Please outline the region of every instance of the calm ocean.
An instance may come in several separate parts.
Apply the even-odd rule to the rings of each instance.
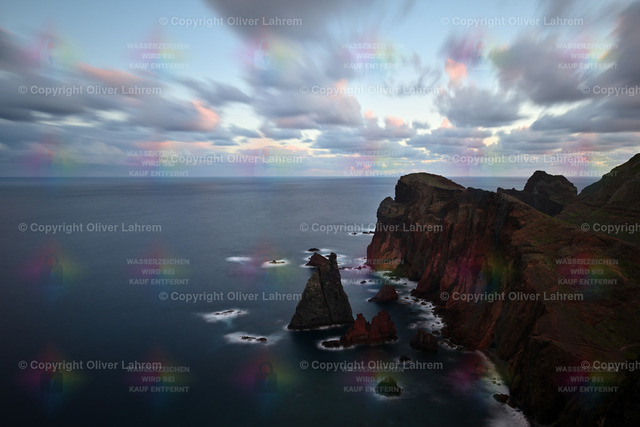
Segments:
[[[342,279],[354,313],[363,313],[368,320],[384,307],[398,328],[399,341],[391,344],[334,351],[320,349],[319,341],[343,334],[343,328],[291,333],[286,328],[302,291],[312,270],[302,267],[314,246],[324,254],[336,251],[342,268],[362,265],[371,235],[358,233],[375,225],[377,205],[387,196],[393,196],[396,178],[232,178],[169,180],[76,179],[1,179],[0,189],[4,207],[0,210],[2,335],[1,376],[5,386],[3,418],[25,425],[286,425],[305,420],[304,425],[496,425],[527,425],[521,414],[493,400],[493,393],[506,393],[507,387],[480,354],[459,351],[442,346],[437,354],[421,354],[408,347],[416,328],[437,329],[442,326],[427,305],[405,298],[414,285],[406,281],[396,283],[402,297],[396,302],[383,305],[366,302],[385,281],[368,270],[342,270]],[[495,190],[497,186],[523,188],[525,178],[452,178],[464,186]],[[371,391],[385,376],[394,378],[402,389],[400,397],[386,398]],[[419,366],[396,365],[400,355],[408,355]],[[266,342],[243,340],[241,336],[264,337]],[[126,368],[130,365],[149,368],[147,373]],[[275,265],[267,263],[274,258],[285,262]],[[349,365],[366,372],[348,372]],[[580,189],[590,181],[574,182]],[[55,363],[58,370],[46,372]]]

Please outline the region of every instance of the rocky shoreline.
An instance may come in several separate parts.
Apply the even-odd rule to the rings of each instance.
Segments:
[[[441,176],[421,173],[402,176],[397,184],[395,197],[383,200],[378,210],[376,231],[367,251],[368,265],[374,269],[385,269],[419,282],[412,295],[434,302],[437,314],[445,319],[452,342],[471,350],[483,350],[504,362],[510,390],[510,397],[499,396],[495,399],[517,405],[536,422],[564,425],[638,425],[640,416],[634,405],[640,395],[638,369],[594,374],[582,364],[640,361],[640,320],[637,315],[640,311],[640,248],[632,240],[587,230],[580,222],[585,218],[594,218],[593,211],[597,207],[599,222],[619,223],[620,216],[637,220],[638,192],[640,153],[626,163],[614,169],[617,179],[606,177],[576,195],[575,187],[562,177],[536,172],[523,191],[500,189],[496,192],[465,188]],[[598,286],[589,281],[594,277],[607,281]],[[601,390],[612,384],[616,386],[615,393]],[[431,340],[423,335],[422,342],[428,346]],[[578,372],[578,376],[566,375],[563,371]],[[587,384],[581,383],[576,378],[587,377]]]

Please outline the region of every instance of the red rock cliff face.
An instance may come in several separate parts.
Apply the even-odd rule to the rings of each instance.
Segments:
[[[489,349],[506,362],[512,398],[527,413],[540,422],[579,422],[585,425],[613,425],[612,416],[605,409],[605,402],[617,400],[616,394],[603,395],[598,406],[583,406],[583,395],[561,391],[557,367],[572,366],[578,361],[619,361],[637,359],[640,341],[638,313],[640,249],[636,246],[602,234],[590,233],[547,216],[509,195],[462,187],[443,177],[423,173],[403,176],[396,186],[396,197],[384,199],[379,208],[377,229],[366,254],[372,268],[396,269],[397,273],[419,281],[413,294],[433,301],[449,326],[453,340],[470,348]],[[581,285],[561,262],[577,259],[616,259],[620,264],[607,267],[600,276],[616,283],[602,286]],[[629,379],[616,378],[621,384]]]

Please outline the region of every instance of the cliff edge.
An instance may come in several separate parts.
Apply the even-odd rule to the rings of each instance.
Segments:
[[[378,210],[376,231],[367,251],[368,264],[375,269],[395,269],[395,273],[419,282],[412,294],[432,301],[449,326],[452,341],[472,349],[487,350],[505,362],[512,400],[537,422],[579,425],[632,425],[639,416],[630,403],[638,399],[638,375],[628,371],[598,373],[604,378],[602,383],[591,383],[587,392],[567,372],[578,372],[574,376],[594,376],[593,372],[581,364],[620,363],[638,360],[640,353],[640,297],[640,247],[609,235],[587,231],[566,221],[551,217],[505,192],[492,192],[463,187],[443,177],[422,173],[402,176],[396,186],[395,197],[383,200]],[[637,206],[640,192],[627,192],[625,206]],[[634,418],[625,420],[611,408],[627,407]],[[636,184],[624,182],[615,184],[623,189]],[[607,390],[597,388],[607,384]]]

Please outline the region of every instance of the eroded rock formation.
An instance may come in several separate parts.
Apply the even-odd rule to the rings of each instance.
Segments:
[[[540,423],[560,422],[564,425],[615,425],[617,415],[607,408],[617,406],[626,408],[639,396],[637,375],[628,372],[608,373],[607,383],[621,387],[615,392],[600,392],[594,405],[580,391],[562,388],[570,378],[557,370],[579,368],[581,361],[607,362],[637,360],[640,352],[640,297],[640,247],[605,234],[586,231],[577,226],[546,215],[508,194],[465,188],[443,177],[421,173],[401,177],[396,186],[396,199],[387,198],[379,205],[376,232],[367,250],[367,259],[390,260],[386,263],[370,263],[371,268],[395,269],[395,273],[419,282],[413,295],[431,300],[447,324],[451,341],[471,349],[491,349],[492,353],[506,362],[511,400]],[[640,191],[631,191],[637,184],[640,154],[616,170],[625,180],[604,179],[600,184],[588,187],[578,199],[583,205],[597,203],[610,215],[617,209],[635,209],[640,199]],[[621,190],[607,197],[614,187]]]
[[[349,324],[354,322],[350,304],[342,285],[340,273],[337,262],[337,257],[335,253],[331,253],[327,262],[319,266],[309,279],[289,325],[288,329],[311,329],[325,326]]]
[[[391,319],[389,314],[383,309],[372,319],[371,323],[367,322],[363,315],[359,313],[354,324],[350,328],[345,335],[338,340],[324,341],[323,345],[330,348],[341,347],[348,347],[360,344],[377,344],[397,340],[397,335],[395,326]]]

